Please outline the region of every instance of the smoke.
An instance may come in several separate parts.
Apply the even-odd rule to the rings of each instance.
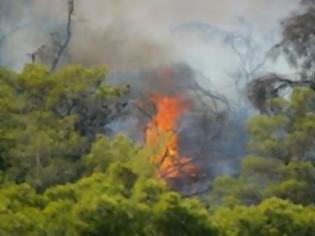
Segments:
[[[225,96],[232,104],[240,94],[231,93],[231,88],[236,85],[226,74],[239,69],[239,62],[234,52],[219,40],[204,40],[204,36],[190,31],[178,34],[173,31],[185,23],[196,22],[212,26],[224,32],[243,33],[242,28],[236,19],[242,17],[246,22],[254,39],[259,41],[264,49],[258,52],[264,54],[269,46],[276,42],[280,30],[279,22],[297,6],[297,0],[220,0],[132,0],[75,0],[75,13],[73,19],[73,35],[62,62],[87,65],[104,64],[108,66],[111,72],[108,77],[108,81],[114,84],[127,83],[132,87],[130,97],[132,101],[146,100],[152,93],[158,91],[166,95],[180,92],[193,102],[193,109],[182,117],[178,124],[178,131],[180,138],[180,149],[183,154],[201,160],[201,165],[212,175],[224,173],[232,173],[235,169],[235,164],[245,153],[246,138],[244,125],[248,114],[248,107],[239,107],[235,110],[228,110],[225,105]],[[9,66],[18,70],[26,63],[31,63],[28,55],[44,44],[50,43],[50,33],[57,33],[62,40],[64,36],[67,13],[67,0],[0,0],[0,64]],[[123,132],[134,140],[143,140],[143,131],[146,115],[134,112],[135,104],[131,103],[127,117],[120,117],[106,127],[107,131],[114,133]],[[276,71],[275,67],[282,69],[287,67],[281,62],[275,65],[269,65],[264,69]],[[155,109],[148,106],[144,109],[150,113]],[[220,104],[218,109],[213,100],[218,100]],[[208,91],[213,97],[201,92],[202,90]],[[263,37],[275,33],[276,37]],[[213,112],[214,106],[219,113]],[[213,32],[207,32],[211,37]]]
[[[145,140],[144,133],[148,123],[156,113],[156,108],[152,102],[151,98],[156,94],[165,97],[178,98],[186,108],[177,123],[176,132],[178,136],[178,144],[180,155],[188,158],[194,162],[198,167],[200,178],[198,183],[206,183],[203,181],[223,173],[230,174],[235,171],[236,164],[239,159],[244,156],[246,138],[244,126],[244,117],[230,116],[231,111],[227,99],[210,85],[205,89],[197,82],[204,79],[202,75],[198,73],[187,64],[181,63],[164,66],[153,69],[144,70],[138,73],[113,73],[108,77],[108,81],[114,84],[121,84],[127,82],[131,85],[131,90],[128,95],[129,103],[128,110],[126,116],[122,116],[106,126],[107,134],[112,134],[123,133],[132,139],[141,142]],[[181,186],[186,186],[177,184],[176,187]]]
[[[238,27],[233,25],[237,16],[242,16],[246,18],[261,32],[267,32],[277,25],[277,21],[285,16],[296,5],[294,0],[280,0],[276,2],[269,0],[260,1],[242,0],[236,2],[232,0],[215,1],[201,0],[196,1],[186,0],[175,0],[171,1],[163,0],[137,0],[133,1],[123,0],[75,0],[76,7],[74,19],[74,35],[68,51],[70,62],[89,65],[96,64],[106,64],[113,70],[141,69],[179,61],[183,61],[193,65],[202,60],[209,62],[203,62],[204,67],[212,64],[217,57],[211,53],[211,45],[204,45],[192,37],[177,38],[171,33],[172,29],[185,22],[196,21],[203,22],[227,29]],[[21,20],[28,25],[24,30],[19,30],[6,41],[7,50],[5,55],[6,61],[14,62],[14,67],[19,68],[29,60],[26,55],[45,43],[49,41],[49,33],[54,32],[63,33],[62,27],[65,23],[67,11],[67,2],[63,0],[29,0],[25,1],[19,0],[14,1],[2,0],[5,14],[5,21],[1,22],[2,28],[13,29],[20,25]],[[203,55],[206,49],[209,55]]]

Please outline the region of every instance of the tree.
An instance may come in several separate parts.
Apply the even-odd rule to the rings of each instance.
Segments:
[[[263,113],[267,113],[271,112],[265,106],[267,100],[277,97],[282,97],[284,91],[299,86],[308,87],[315,91],[314,71],[315,67],[314,61],[315,53],[315,30],[313,26],[315,18],[315,4],[313,0],[302,0],[300,10],[296,13],[292,14],[282,22],[282,40],[270,50],[269,55],[273,55],[275,59],[279,57],[279,55],[284,55],[291,67],[297,70],[298,74],[291,76],[278,75],[273,73],[260,76],[248,83],[247,89],[249,98],[256,109]]]
[[[288,199],[295,203],[307,205],[315,202],[313,187],[315,183],[314,150],[313,146],[315,141],[314,97],[314,93],[311,89],[303,88],[297,88],[293,91],[289,100],[285,100],[280,98],[269,100],[268,105],[272,107],[273,113],[266,115],[259,115],[251,118],[248,122],[249,141],[248,146],[249,156],[243,159],[240,174],[237,178],[229,177],[219,177],[211,184],[212,190],[210,195],[212,204],[237,205],[237,204],[250,205],[257,204],[263,200],[275,196],[284,199]]]
[[[157,231],[163,235],[167,235],[171,236],[182,235],[188,236],[189,235],[218,235],[216,229],[212,226],[208,216],[207,212],[197,201],[191,200],[186,200],[180,199],[178,195],[174,194],[167,194],[162,196],[160,200],[153,210],[157,227]]]
[[[311,76],[314,72],[315,66],[314,62],[315,52],[314,44],[315,36],[315,30],[313,26],[313,23],[315,19],[315,4],[313,0],[303,0],[301,2],[304,9],[303,13],[295,14],[291,16],[284,20],[282,25],[283,29],[282,34],[282,40],[273,49],[283,52],[286,57],[288,62],[294,67],[300,71],[304,80]]]
[[[231,78],[235,86],[236,91],[240,97],[243,95],[247,84],[259,75],[264,68],[267,62],[269,56],[266,52],[272,47],[272,43],[275,41],[273,38],[275,34],[271,32],[263,36],[263,40],[258,40],[253,33],[254,30],[252,25],[246,19],[239,17],[236,22],[239,28],[238,30],[225,30],[203,22],[190,22],[182,24],[176,28],[176,32],[187,31],[200,34],[203,40],[207,42],[207,43],[212,42],[217,38],[224,44],[236,58],[237,68],[233,71],[228,71],[227,76]],[[235,106],[243,105],[244,101],[242,99],[240,104],[235,104]]]
[[[311,89],[301,87],[303,88],[295,88],[291,95],[291,99],[289,101],[280,98],[269,100],[268,104],[273,113],[269,115],[265,115],[257,116],[249,120],[248,125],[248,129],[250,137],[249,144],[249,150],[256,155],[257,155],[269,158],[276,158],[287,164],[294,160],[299,161],[314,161],[313,157],[309,153],[313,151],[314,136],[315,128],[314,110],[315,94]]]
[[[74,13],[75,3],[74,5],[74,0],[68,0],[68,8],[66,26],[66,35],[64,41],[61,39],[58,33],[51,33],[51,42],[47,44],[47,43],[41,46],[34,52],[29,55],[31,57],[32,63],[38,62],[38,61],[48,67],[50,73],[55,71],[61,58],[65,51],[72,37],[72,17]]]
[[[209,220],[209,215],[199,202],[195,200],[183,199],[177,194],[168,190],[165,185],[151,178],[147,179],[142,178],[125,165],[115,163],[104,173],[95,173],[87,177],[83,177],[75,183],[50,187],[42,194],[37,193],[27,184],[20,185],[10,184],[4,185],[0,190],[0,220],[0,232],[6,235],[18,234],[27,235],[143,235],[185,235],[217,235],[216,231]]]
[[[221,208],[210,218],[216,227],[217,226],[221,234],[219,235],[244,235],[246,236],[255,235],[259,236],[272,235],[278,236],[283,235],[293,236],[297,235],[306,236],[312,236],[315,232],[314,221],[315,211],[314,207],[303,207],[299,205],[295,205],[288,201],[275,198],[266,200],[257,206],[245,207],[238,206],[234,208]]]
[[[87,153],[97,134],[104,133],[104,126],[123,110],[125,104],[122,100],[123,89],[111,87],[105,83],[105,70],[101,68],[86,69],[80,66],[73,66],[59,70],[52,74],[48,73],[45,69],[37,65],[27,65],[22,72],[18,74],[4,69],[0,70],[0,102],[1,106],[0,111],[1,122],[0,127],[0,158],[1,168],[5,174],[18,182],[26,181],[36,187],[37,190],[42,190],[50,185],[72,181],[79,177],[83,172],[84,166],[81,160]]]

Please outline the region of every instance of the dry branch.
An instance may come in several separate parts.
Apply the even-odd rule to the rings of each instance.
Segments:
[[[67,33],[65,42],[61,45],[57,52],[55,57],[53,60],[52,65],[50,69],[50,72],[53,72],[56,68],[61,57],[64,51],[68,45],[71,39],[72,33],[71,29],[72,17],[74,10],[74,0],[68,0],[68,9],[67,26]]]

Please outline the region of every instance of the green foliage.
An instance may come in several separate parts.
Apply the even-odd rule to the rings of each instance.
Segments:
[[[0,211],[0,235],[149,235],[170,235],[258,235],[293,235],[310,236],[315,234],[315,208],[311,206],[306,207],[276,198],[271,198],[256,206],[247,207],[242,206],[214,208],[210,214],[197,200],[181,198],[178,194],[168,191],[164,186],[152,179],[137,179],[133,186],[121,186],[119,178],[115,184],[110,175],[103,173],[96,173],[90,176],[82,178],[76,183],[58,186],[47,189],[44,194],[37,194],[29,185],[14,185],[4,186],[0,191],[1,200]],[[125,195],[123,191],[114,191],[123,187],[127,189],[132,189],[131,195]]]
[[[243,158],[239,177],[219,176],[210,185],[209,208],[196,199],[185,198],[170,190],[164,181],[154,176],[154,164],[150,163],[150,158],[156,150],[146,149],[122,136],[110,138],[103,133],[104,125],[124,109],[121,100],[126,91],[110,87],[105,81],[103,68],[88,69],[78,66],[71,66],[51,74],[40,66],[29,65],[19,74],[2,69],[0,75],[0,235],[66,235],[70,236],[83,235],[113,235],[164,236],[181,235],[185,236],[206,235],[299,235],[306,236],[315,234],[315,210],[313,206],[315,193],[314,140],[315,134],[314,95],[311,90],[298,88],[293,91],[289,100],[277,98],[267,103],[274,111],[272,115],[262,115],[254,117],[248,122],[250,156]]]
[[[292,93],[289,103],[286,104],[286,108],[275,114],[268,116],[266,115],[262,115],[251,118],[248,123],[248,129],[250,137],[249,144],[249,150],[253,154],[268,158],[275,158],[280,160],[287,164],[292,160],[311,160],[309,154],[313,149],[313,145],[315,141],[315,108],[314,104],[315,100],[315,96],[312,90],[307,88],[296,88]]]
[[[218,177],[211,185],[210,202],[214,205],[219,205],[234,206],[239,204],[246,205],[258,204],[263,200],[272,197],[276,197],[284,199],[288,199],[295,203],[307,205],[315,203],[314,191],[315,183],[314,149],[315,137],[315,105],[314,107],[315,96],[312,90],[305,88],[295,88],[288,101],[279,98],[269,101],[270,104],[277,105],[275,112],[270,115],[260,115],[252,118],[248,121],[249,141],[248,147],[251,155],[243,159],[242,162],[240,175],[236,178],[228,177]]]
[[[288,199],[297,204],[314,204],[315,200],[314,196],[315,178],[315,167],[309,162],[292,162],[286,165],[278,160],[268,159],[260,157],[248,157],[243,159],[241,173],[238,178],[228,177],[218,177],[211,184],[210,202],[214,205],[234,206],[239,204],[244,205],[252,205],[257,204],[263,200],[274,196],[283,199]]]
[[[313,42],[314,28],[311,26],[315,19],[314,0],[302,0],[303,7],[303,11],[298,11],[299,14],[293,14],[288,17],[283,23],[282,38],[281,42],[276,47],[281,49],[290,65],[301,70],[303,74],[307,75],[314,70],[314,65],[313,56],[314,58]]]
[[[284,235],[291,236],[299,235],[304,236],[310,236],[315,234],[315,208],[311,206],[309,207],[303,207],[300,205],[295,205],[289,202],[275,198],[271,198],[266,200],[257,206],[247,207],[241,206],[237,206],[234,208],[219,208],[211,218],[215,226],[217,226],[222,235],[230,236],[234,235],[251,236],[251,235],[264,236],[268,235],[273,236],[280,236]]]
[[[123,136],[119,135],[113,139],[109,139],[103,135],[98,135],[95,140],[92,144],[90,152],[84,157],[84,163],[89,170],[94,172],[97,171],[105,171],[111,163],[115,162],[126,163],[131,167],[138,173],[149,176],[153,173],[153,165],[149,162],[151,154],[151,152],[133,143],[129,140]]]
[[[217,235],[217,231],[215,229],[211,224],[206,210],[202,208],[199,202],[192,200],[186,200],[180,199],[178,195],[170,193],[163,196],[155,207],[154,210],[155,219],[159,233],[160,231],[162,235],[167,235],[171,236],[182,235],[188,236],[189,235]]]
[[[105,68],[97,68],[87,69],[80,66],[69,66],[50,75],[43,67],[36,65],[27,65],[21,73],[17,74],[4,69],[0,69],[0,168],[6,176],[17,182],[26,182],[35,187],[38,191],[42,191],[49,186],[73,181],[84,174],[85,165],[81,159],[88,154],[91,144],[98,133],[103,133],[103,126],[110,121],[112,114],[121,112],[114,107],[119,107],[118,99],[125,92],[121,89],[112,88],[105,83]],[[98,169],[102,169],[104,165],[108,165],[116,157],[129,148],[132,149],[133,144],[126,141],[124,145],[119,139],[115,141],[106,140],[104,147],[109,152],[104,154],[105,158],[97,160]],[[124,149],[114,155],[116,147],[125,145]],[[97,144],[93,144],[91,153],[97,152]],[[129,157],[137,153],[130,153],[125,157]]]
[[[197,200],[183,200],[178,194],[169,192],[165,185],[152,179],[130,178],[132,171],[124,166],[112,164],[115,166],[109,168],[109,173],[95,173],[88,177],[81,178],[77,183],[57,186],[47,189],[44,194],[36,194],[29,185],[12,185],[4,187],[0,190],[1,201],[0,210],[0,225],[1,233],[9,235],[149,235],[202,235],[217,235],[215,229],[211,224],[208,213]]]

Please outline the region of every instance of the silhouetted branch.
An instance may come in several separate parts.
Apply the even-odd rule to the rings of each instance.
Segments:
[[[254,107],[258,109],[262,113],[268,113],[268,110],[266,106],[266,101],[275,97],[280,96],[281,91],[287,88],[292,88],[300,86],[304,86],[309,87],[315,91],[315,82],[312,80],[292,80],[283,76],[275,74],[267,74],[256,79],[250,82],[247,87],[248,93],[248,97]]]
[[[53,60],[52,65],[50,71],[51,72],[53,72],[56,68],[60,59],[61,56],[68,45],[71,39],[72,34],[71,29],[72,15],[74,11],[74,0],[68,0],[68,11],[67,28],[67,34],[65,42],[61,45],[56,54],[56,56]]]

